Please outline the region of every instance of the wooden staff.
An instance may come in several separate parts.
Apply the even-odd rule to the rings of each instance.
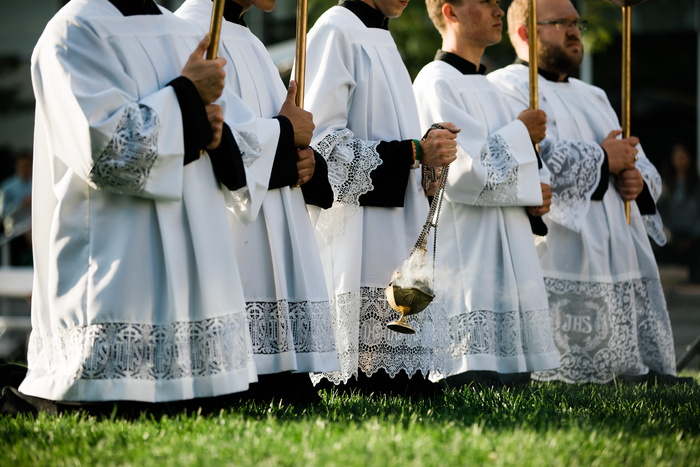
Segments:
[[[213,6],[210,27],[210,33],[211,39],[206,56],[207,59],[217,59],[220,38],[223,14],[224,10],[225,0],[213,0]]]
[[[529,60],[529,86],[530,108],[535,110],[538,109],[538,47],[537,24],[537,4],[536,0],[528,0],[528,9],[529,13],[528,26]]]
[[[605,0],[621,7],[622,11],[622,24],[623,28],[622,45],[622,95],[621,118],[623,138],[630,138],[631,100],[631,7],[641,3],[646,0]],[[624,201],[625,216],[628,224],[631,224],[631,205],[629,201]]]
[[[304,102],[305,79],[306,59],[306,43],[308,16],[308,0],[298,0],[297,11],[296,36],[295,73],[295,79],[297,86],[296,103],[298,107],[303,108]]]

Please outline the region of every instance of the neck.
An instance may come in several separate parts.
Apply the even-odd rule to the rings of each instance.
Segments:
[[[442,48],[445,52],[449,52],[459,56],[464,59],[472,63],[478,67],[480,65],[485,49],[485,47],[468,44],[465,44],[464,41],[457,41],[454,36],[448,35],[443,36]]]
[[[375,9],[376,11],[377,7],[375,3],[374,0],[359,0],[362,2],[368,5],[374,9]]]
[[[249,10],[251,6],[249,3],[247,4],[240,0],[226,0],[227,3],[230,3],[238,5],[241,9],[241,12],[239,16],[239,19]]]

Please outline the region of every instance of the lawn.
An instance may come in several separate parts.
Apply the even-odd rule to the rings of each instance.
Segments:
[[[142,416],[134,420],[117,417],[93,417],[75,414],[32,418],[0,417],[0,466],[138,465],[331,466],[431,466],[500,465],[699,466],[700,458],[700,374],[692,372],[696,384],[676,385],[575,385],[534,383],[522,388],[495,388],[470,387],[452,389],[429,399],[412,399],[399,396],[321,391],[322,401],[307,406],[247,401],[213,415]]]

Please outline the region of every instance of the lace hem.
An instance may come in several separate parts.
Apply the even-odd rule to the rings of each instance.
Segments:
[[[250,302],[246,304],[253,347],[253,354],[271,355],[293,351],[297,353],[326,353],[335,351],[335,343],[329,302],[289,302],[285,300],[274,302]]]
[[[546,216],[547,219],[576,232],[581,230],[581,221],[589,210],[592,195],[595,191],[600,182],[600,170],[604,157],[604,151],[596,144],[584,142],[560,141],[555,143],[548,139],[541,144],[541,155],[551,173],[552,204],[550,211]]]
[[[346,128],[329,134],[318,143],[316,150],[328,161],[328,178],[334,192],[335,198],[333,205],[330,209],[322,210],[317,221],[316,228],[328,239],[343,233],[346,218],[360,211],[359,198],[374,189],[370,175],[382,162],[377,150],[379,141],[367,141],[353,138],[353,133]]]
[[[517,198],[518,163],[513,157],[509,146],[505,139],[499,134],[495,134],[488,138],[488,145],[482,149],[480,156],[481,162],[487,173],[486,185],[474,203],[478,206],[509,206],[514,204]]]
[[[159,118],[153,109],[142,105],[133,104],[128,106],[118,124],[112,139],[104,150],[96,159],[90,173],[90,180],[99,188],[112,191],[116,193],[133,195],[143,192],[151,170],[158,156],[157,141],[159,126]]]
[[[111,380],[130,379],[157,381],[211,376],[223,372],[245,369],[252,357],[245,318],[240,314],[192,322],[180,322],[163,325],[124,323],[95,324],[64,329],[51,336],[41,336],[34,332],[30,336],[28,359],[33,370],[53,374],[57,378],[76,380]]]
[[[312,380],[316,385],[323,377],[336,384],[345,383],[352,377],[358,375],[358,368],[370,376],[382,368],[392,378],[404,370],[409,377],[420,371],[425,375],[432,373],[444,373],[449,361],[447,349],[449,333],[444,302],[438,298],[423,312],[409,317],[409,323],[417,332],[413,335],[406,335],[389,330],[385,325],[401,316],[388,305],[384,288],[362,287],[360,293],[348,293],[337,296],[334,308],[334,324],[337,337],[338,355],[340,368],[339,372],[312,374]]]
[[[561,380],[567,382],[588,382],[605,383],[610,381],[617,375],[638,375],[647,373],[650,369],[662,374],[675,375],[675,357],[672,332],[660,282],[654,279],[646,280],[639,279],[612,284],[570,281],[546,278],[552,324],[556,346],[560,354],[560,369],[536,373],[534,378],[542,380]]]
[[[450,319],[451,342],[450,353],[453,358],[457,358],[467,355],[489,355],[500,358],[534,355],[556,352],[548,309],[540,310],[497,312],[489,310],[479,310],[461,314]]]

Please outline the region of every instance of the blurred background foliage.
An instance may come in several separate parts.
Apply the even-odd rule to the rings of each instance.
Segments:
[[[441,43],[441,38],[428,16],[424,1],[415,0],[411,2],[400,17],[390,20],[389,26],[412,79],[425,64],[432,60]],[[581,16],[589,21],[589,27],[583,38],[587,52],[594,53],[604,50],[612,44],[615,36],[620,31],[620,7],[604,1],[580,1],[579,12]],[[503,40],[498,44],[488,48],[484,57],[484,64],[491,70],[507,65],[516,58],[507,36],[506,27],[504,27]],[[309,26],[313,25],[320,15],[330,7],[337,4],[338,0],[310,0],[309,5]],[[502,0],[501,7],[505,12],[512,0]]]

